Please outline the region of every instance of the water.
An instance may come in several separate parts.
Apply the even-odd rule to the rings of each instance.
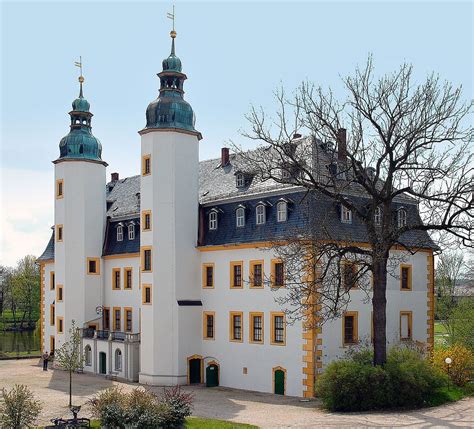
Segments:
[[[11,331],[0,331],[0,352],[18,352],[38,351],[40,347],[40,340],[39,335],[34,331],[15,332]]]

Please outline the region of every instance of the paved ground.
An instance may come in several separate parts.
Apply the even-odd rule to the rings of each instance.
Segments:
[[[470,398],[448,406],[403,413],[356,413],[348,414],[328,413],[320,409],[317,401],[303,402],[296,398],[222,388],[207,389],[203,387],[185,387],[186,390],[194,393],[195,399],[194,415],[202,417],[215,418],[254,424],[263,428],[286,428],[399,427],[416,428],[435,427],[439,428],[456,427],[474,428],[474,399]],[[40,423],[45,424],[53,417],[66,416],[70,414],[66,406],[68,402],[68,378],[65,372],[58,370],[43,371],[38,365],[38,360],[29,359],[16,361],[0,361],[0,387],[10,387],[17,383],[30,385],[36,396],[45,404]],[[93,395],[99,391],[115,384],[126,390],[132,389],[138,385],[131,383],[110,382],[102,377],[82,374],[74,376],[73,392],[74,396],[73,403],[82,405]],[[87,417],[91,411],[84,405],[80,415]],[[162,389],[154,388],[158,393]]]

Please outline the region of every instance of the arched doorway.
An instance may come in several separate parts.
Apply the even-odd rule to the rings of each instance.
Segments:
[[[206,368],[206,387],[214,387],[219,386],[219,365],[214,361],[210,361]]]
[[[275,394],[284,395],[285,395],[286,375],[286,371],[284,368],[280,367],[277,367],[273,368],[273,390]]]
[[[99,355],[99,373],[102,374],[107,374],[106,353],[104,352],[100,352]]]
[[[188,358],[188,384],[199,384],[203,382],[203,363],[202,356],[198,355],[194,355]]]

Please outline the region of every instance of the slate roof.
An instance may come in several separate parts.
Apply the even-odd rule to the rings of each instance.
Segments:
[[[112,182],[108,182],[106,190],[107,211],[106,215],[112,219],[126,218],[135,217],[140,211],[140,175],[136,175]]]
[[[140,229],[139,218],[135,217],[125,221],[114,221],[109,219],[106,226],[105,238],[103,250],[103,256],[114,254],[139,253],[140,249]],[[133,240],[129,240],[128,235],[128,222],[135,222],[135,237]],[[120,223],[123,225],[123,241],[117,241],[117,227]]]
[[[55,238],[54,227],[50,239],[44,251],[41,256],[36,260],[42,262],[40,261],[54,260],[54,236]]]

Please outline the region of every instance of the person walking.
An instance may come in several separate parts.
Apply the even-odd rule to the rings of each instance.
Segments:
[[[42,354],[43,364],[43,371],[47,371],[48,369],[48,364],[49,354],[45,349],[43,356]]]

